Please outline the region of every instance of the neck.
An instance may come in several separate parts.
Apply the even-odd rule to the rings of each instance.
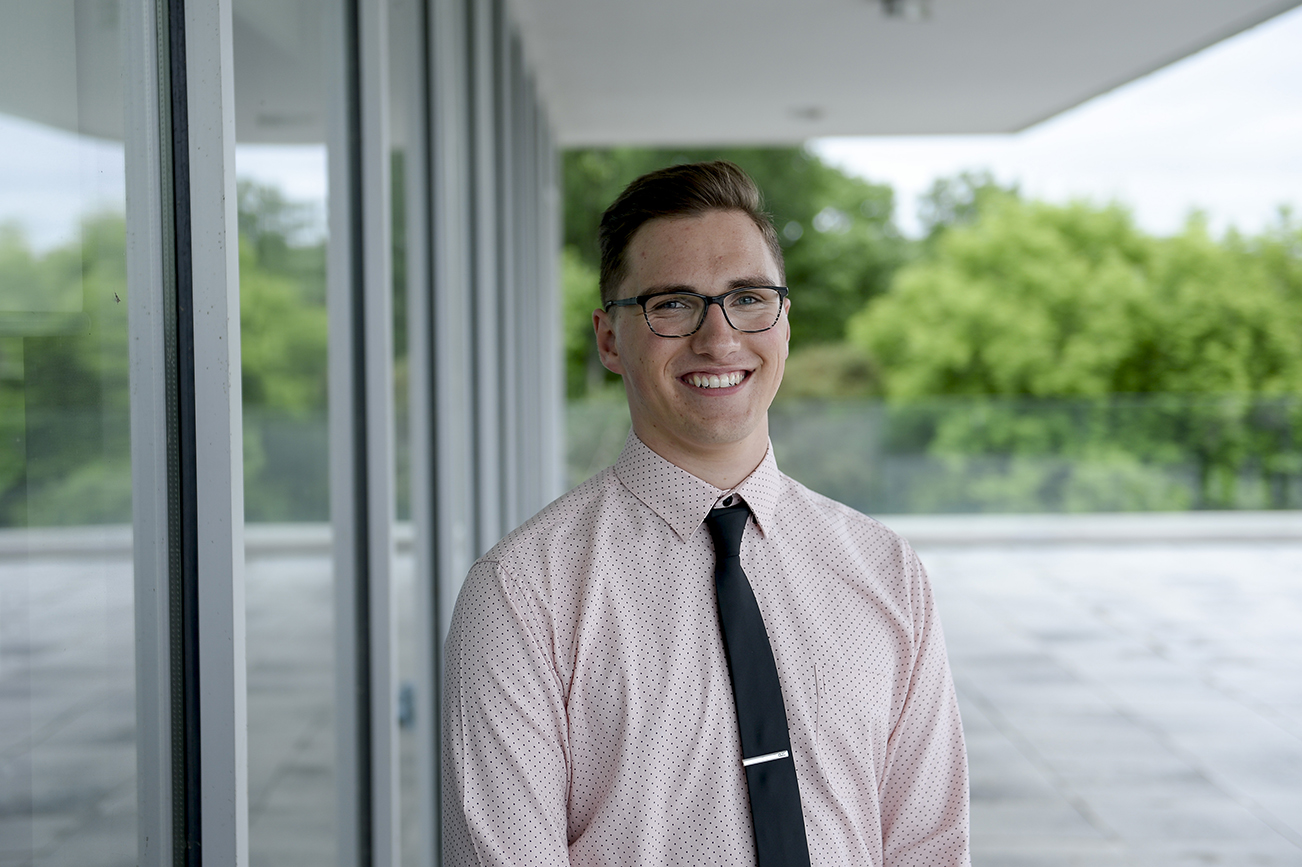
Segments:
[[[741,442],[718,444],[681,443],[672,438],[657,435],[657,430],[645,430],[634,423],[634,432],[647,447],[674,465],[722,490],[729,490],[737,486],[757,468],[767,454],[768,444],[767,425],[766,421]]]

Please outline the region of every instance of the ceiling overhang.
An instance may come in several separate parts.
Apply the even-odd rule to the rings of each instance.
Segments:
[[[1302,0],[908,0],[657,0],[508,0],[557,141],[562,146],[602,145],[791,144],[822,136],[1009,132],[1020,130],[1299,5]],[[119,22],[87,4],[60,0],[61,19],[40,4],[15,3],[0,34],[0,72],[6,80],[31,83],[0,92],[0,112],[89,135],[122,138]],[[321,142],[325,132],[325,81],[321,53],[324,7],[308,0],[234,0],[236,128],[242,144]]]
[[[1299,0],[1098,0],[1089,3],[1039,0],[817,0],[659,0],[654,4],[622,0],[511,0],[526,52],[544,97],[557,139],[564,146],[597,145],[782,144],[824,136],[1011,132],[1025,128],[1294,7]]]

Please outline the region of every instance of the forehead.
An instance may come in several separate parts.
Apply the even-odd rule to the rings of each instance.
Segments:
[[[626,251],[626,275],[621,295],[639,294],[664,288],[689,288],[713,292],[740,279],[759,280],[770,285],[779,281],[778,267],[761,231],[747,215],[738,211],[710,211],[700,215],[653,219],[642,225],[633,236]]]

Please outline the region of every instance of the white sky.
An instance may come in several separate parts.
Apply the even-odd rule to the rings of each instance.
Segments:
[[[0,115],[0,223],[16,223],[23,229],[30,244],[39,251],[66,242],[75,236],[82,216],[99,210],[124,211],[125,177],[122,143],[81,136],[12,116]]]
[[[916,203],[935,179],[967,169],[988,169],[1003,183],[1017,182],[1027,194],[1056,201],[1074,198],[1120,202],[1132,208],[1143,228],[1162,234],[1177,231],[1192,207],[1205,210],[1218,231],[1230,225],[1255,233],[1274,220],[1279,205],[1288,204],[1302,210],[1302,14],[1299,8],[1016,135],[820,139],[811,146],[829,161],[896,189],[897,218],[906,233],[917,234]],[[20,221],[34,246],[41,250],[72,238],[81,214],[104,206],[122,209],[124,186],[121,144],[88,139],[0,114],[0,221]],[[280,186],[291,199],[321,202],[325,188],[325,153],[322,147],[243,146],[237,149],[238,174]]]
[[[967,169],[989,169],[1001,183],[1017,182],[1028,195],[1055,201],[1082,198],[1100,202],[1115,200],[1130,207],[1143,228],[1162,235],[1178,231],[1191,209],[1204,209],[1217,232],[1231,225],[1253,233],[1275,220],[1279,204],[1289,204],[1302,213],[1302,11],[1301,7],[1022,132],[1010,135],[848,138],[824,139],[811,143],[816,153],[847,170],[896,188],[897,221],[907,234],[918,234],[916,199],[937,179]]]

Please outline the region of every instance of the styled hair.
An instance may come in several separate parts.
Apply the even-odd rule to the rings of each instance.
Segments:
[[[779,269],[784,276],[784,262],[780,243],[770,216],[763,211],[762,195],[752,179],[738,166],[728,161],[716,161],[672,166],[648,173],[631,182],[603,214],[598,231],[600,255],[600,287],[602,303],[613,300],[627,272],[625,253],[636,231],[653,219],[698,216],[710,211],[738,211],[748,216],[760,231]]]

